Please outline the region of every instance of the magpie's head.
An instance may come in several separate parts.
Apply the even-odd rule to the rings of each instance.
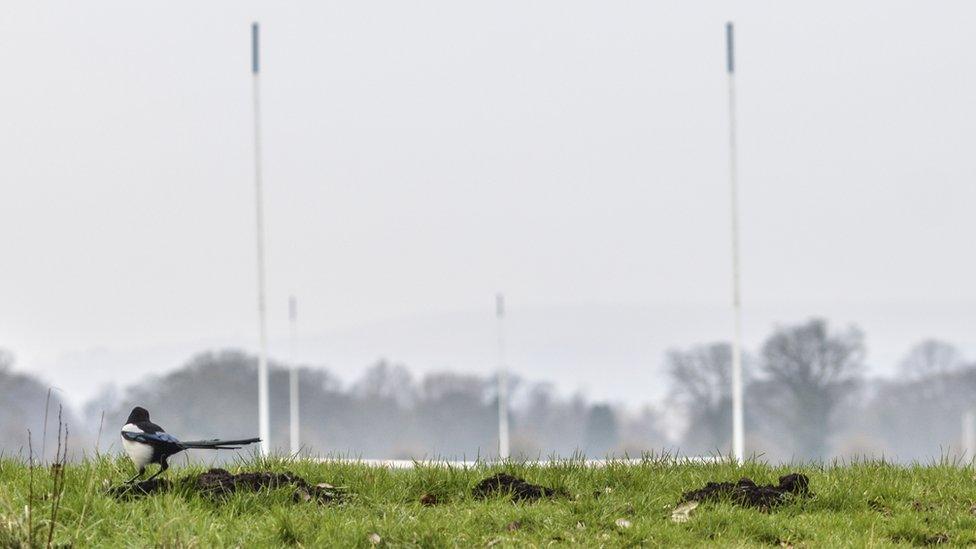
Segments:
[[[146,422],[150,420],[149,412],[144,408],[136,406],[131,412],[128,418],[127,423],[132,424],[140,422]]]

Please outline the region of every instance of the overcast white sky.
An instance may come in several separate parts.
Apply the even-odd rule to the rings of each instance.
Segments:
[[[563,387],[633,401],[653,378],[661,347],[723,336],[729,289],[727,106],[723,24],[737,22],[743,286],[750,341],[758,342],[772,324],[823,314],[864,325],[881,372],[917,338],[936,335],[972,349],[976,312],[976,214],[976,6],[966,2],[459,2],[7,2],[0,29],[0,343],[18,354],[19,367],[86,394],[117,374],[123,382],[169,366],[212,343],[253,346],[256,339],[249,24],[261,21],[271,337],[287,336],[287,295],[298,294],[309,357],[352,376],[372,357],[386,356],[417,368],[490,368],[492,295],[506,291],[515,317],[534,318],[514,335],[513,366],[527,377],[559,379]],[[700,337],[681,320],[672,338],[668,313],[686,308],[705,319]],[[580,372],[586,365],[623,353],[628,356],[615,371]],[[336,359],[349,333],[358,354]],[[576,344],[588,349],[589,362],[572,363]],[[636,347],[645,331],[658,340],[653,348]],[[599,315],[570,329],[558,328],[594,311]],[[480,320],[455,331],[452,324],[463,315]],[[471,331],[483,328],[485,341],[468,345]],[[459,349],[444,359],[436,349]]]

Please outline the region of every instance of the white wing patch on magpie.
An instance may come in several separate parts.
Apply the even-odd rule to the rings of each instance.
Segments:
[[[180,441],[175,437],[165,432],[151,433],[122,431],[122,435],[124,439],[134,442],[149,444],[153,442],[161,442],[181,445]]]

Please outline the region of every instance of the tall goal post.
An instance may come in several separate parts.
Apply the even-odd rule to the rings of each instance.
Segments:
[[[265,246],[261,143],[259,38],[259,26],[257,22],[252,24],[251,43],[254,146],[254,173],[256,228],[257,297],[259,332],[258,391],[259,435],[261,439],[260,448],[262,455],[268,455],[270,451],[270,432],[267,344],[265,260]]]
[[[726,27],[726,42],[729,108],[729,173],[731,217],[732,275],[733,335],[731,386],[732,405],[732,450],[734,459],[741,464],[744,459],[744,446],[742,356],[742,322],[740,284],[740,262],[737,145],[734,38],[733,22],[727,22]]]

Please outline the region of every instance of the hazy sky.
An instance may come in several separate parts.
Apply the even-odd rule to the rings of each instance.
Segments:
[[[389,343],[383,325],[410,326],[428,349],[464,347],[448,321],[425,333],[421,319],[482,314],[487,333],[494,292],[506,292],[513,311],[549,311],[550,319],[603,307],[655,309],[655,303],[705,308],[711,326],[728,326],[722,312],[729,299],[727,106],[723,24],[731,18],[737,27],[743,289],[746,311],[772,311],[746,336],[757,341],[772,322],[847,310],[837,322],[865,322],[868,335],[885,333],[885,307],[895,306],[917,323],[881,337],[893,357],[918,337],[937,335],[971,348],[976,317],[976,214],[976,7],[966,2],[625,2],[450,2],[7,2],[0,22],[0,345],[18,353],[21,367],[85,391],[126,369],[100,368],[96,353],[128,352],[130,380],[158,366],[146,357],[165,347],[184,357],[208,342],[253,346],[256,338],[249,24],[262,22],[270,332],[277,341],[287,335],[287,295],[299,295],[302,333],[320,342],[314,360],[329,363],[329,337],[356,332],[362,354],[409,360],[412,367],[488,368],[492,358],[479,347],[475,363],[440,362]],[[624,352],[639,339],[638,315],[607,313],[597,329],[565,330],[553,342],[585,340],[594,357]],[[528,377],[554,377],[518,351],[549,337],[545,314],[518,334],[512,362]],[[570,389],[584,384],[600,395],[635,397],[632,380],[567,372],[561,382]],[[663,313],[648,320],[665,343],[669,318]],[[358,356],[338,368],[350,375],[363,366]],[[710,328],[701,340],[722,336]]]

